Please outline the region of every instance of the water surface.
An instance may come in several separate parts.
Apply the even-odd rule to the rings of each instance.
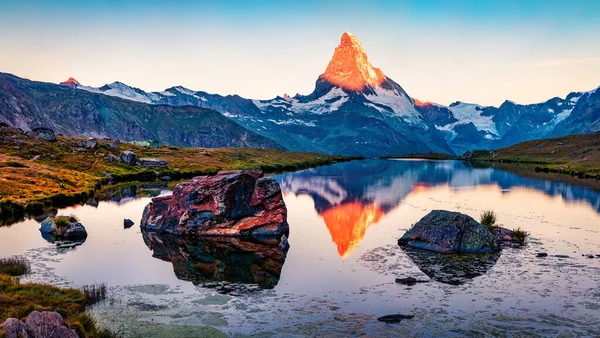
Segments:
[[[353,336],[363,334],[374,336],[499,336],[516,334],[550,336],[600,336],[600,257],[588,258],[584,255],[600,255],[600,191],[569,182],[558,176],[520,175],[491,167],[471,167],[462,162],[399,160],[364,160],[273,176],[280,182],[288,210],[290,249],[284,257],[269,243],[227,241],[219,243],[162,238],[149,238],[140,232],[138,226],[142,211],[151,198],[127,198],[58,210],[58,214],[75,214],[87,228],[89,236],[82,245],[72,249],[60,249],[40,237],[38,221],[32,219],[0,230],[0,256],[24,255],[34,262],[33,273],[25,280],[49,282],[58,285],[78,286],[95,282],[105,282],[110,288],[110,299],[90,310],[100,323],[125,336],[212,336],[217,330],[231,336],[279,336],[302,335]],[[500,224],[509,228],[522,228],[531,233],[530,243],[525,248],[507,248],[499,255],[453,260],[400,249],[395,242],[409,227],[433,209],[457,210],[477,218],[484,209],[495,209]],[[412,314],[415,318],[391,325],[377,322],[376,317],[393,313]],[[395,278],[409,276],[431,281],[410,287],[396,284]],[[123,218],[131,218],[136,224],[133,228],[123,229]],[[536,258],[536,252],[548,252],[549,258]]]

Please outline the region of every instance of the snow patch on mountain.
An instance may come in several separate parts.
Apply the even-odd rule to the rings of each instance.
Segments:
[[[449,129],[454,129],[455,126],[465,124],[472,123],[478,130],[487,132],[498,136],[498,132],[495,125],[494,121],[492,120],[492,116],[483,116],[483,107],[479,105],[461,102],[457,102],[451,105],[447,108],[452,112],[453,115],[458,121],[442,127]]]
[[[399,117],[412,124],[422,124],[423,122],[421,115],[416,109],[411,99],[407,96],[394,90],[389,90],[379,87],[373,89],[375,94],[364,95],[366,99],[375,104],[370,105],[366,102],[365,104],[378,110],[383,113],[387,113]],[[390,108],[388,110],[384,110],[381,106],[384,106]]]

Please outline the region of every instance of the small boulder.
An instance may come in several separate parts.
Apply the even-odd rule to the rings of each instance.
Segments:
[[[148,167],[163,168],[167,168],[168,164],[166,160],[158,158],[141,158],[137,161],[137,165]]]
[[[544,252],[540,252],[536,254],[536,257],[540,258],[547,257],[548,255],[548,254]]]
[[[56,141],[56,136],[53,130],[49,129],[50,128],[38,127],[40,128],[35,128],[28,132],[27,134],[28,136],[47,141]]]
[[[108,147],[114,150],[118,150],[119,149],[120,141],[117,139],[113,139],[115,140],[110,140],[108,144]]]
[[[47,239],[75,241],[87,238],[87,233],[85,228],[79,221],[72,217],[68,216],[58,216],[57,218],[49,217],[42,221],[40,229],[43,237]]]
[[[98,141],[94,138],[90,138],[90,139],[79,141],[77,142],[77,146],[83,148],[87,149],[92,150],[96,149],[98,145]]]
[[[114,155],[109,153],[106,158],[107,161],[111,163],[116,162],[120,161],[119,160],[119,158],[118,158]]]
[[[3,325],[3,328],[7,338],[27,338],[31,337],[27,331],[27,325],[23,322],[15,318],[7,318]]]
[[[126,164],[135,165],[137,161],[136,155],[134,152],[130,151],[122,151],[120,155],[120,160],[121,162]]]
[[[134,224],[134,222],[132,220],[128,219],[124,219],[124,228],[127,229],[131,228]]]
[[[427,250],[442,253],[454,253],[458,252],[471,253],[492,253],[500,250],[500,246],[498,241],[492,232],[487,227],[476,221],[472,217],[457,212],[453,212],[442,210],[433,210],[418,222],[397,241],[400,246]]]
[[[28,330],[31,334],[32,337],[57,338],[78,338],[77,333],[73,330],[68,328],[64,322],[60,314],[56,312],[42,311],[44,312],[32,311],[28,316],[25,322]]]

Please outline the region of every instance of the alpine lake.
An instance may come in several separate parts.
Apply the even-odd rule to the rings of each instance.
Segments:
[[[108,297],[88,310],[100,325],[123,337],[355,337],[509,337],[600,337],[600,181],[545,174],[514,165],[478,164],[458,161],[390,160],[355,161],[272,176],[280,183],[288,211],[290,249],[286,252],[261,243],[170,238],[150,238],[139,230],[139,221],[152,196],[169,193],[173,185],[150,184],[115,190],[111,200],[59,209],[57,215],[75,215],[88,230],[86,242],[74,247],[63,247],[43,238],[39,230],[43,216],[0,228],[0,257],[23,256],[32,263],[32,272],[20,281],[75,287],[96,283],[106,283]],[[504,248],[498,255],[444,255],[401,249],[396,242],[420,218],[436,209],[458,211],[478,219],[483,210],[494,210],[502,227],[523,229],[531,235],[526,246]],[[377,318],[391,313],[415,316],[394,324],[380,323]],[[409,277],[429,281],[411,286],[396,283],[395,279]],[[132,219],[136,225],[125,229],[123,219]],[[548,257],[536,257],[543,251]]]

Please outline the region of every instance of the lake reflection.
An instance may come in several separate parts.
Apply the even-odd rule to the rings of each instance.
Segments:
[[[313,199],[316,212],[321,216],[341,257],[348,257],[365,236],[367,229],[375,224],[385,215],[400,205],[409,194],[416,195],[438,186],[445,186],[451,189],[457,189],[487,185],[496,186],[506,193],[514,188],[527,188],[540,191],[549,196],[560,196],[568,201],[582,201],[590,204],[596,211],[600,212],[600,194],[592,189],[561,182],[520,176],[509,172],[495,169],[489,165],[474,167],[468,163],[460,161],[388,160],[369,160],[345,163],[274,176],[280,183],[284,194],[307,195]],[[530,172],[535,177],[536,173]]]

